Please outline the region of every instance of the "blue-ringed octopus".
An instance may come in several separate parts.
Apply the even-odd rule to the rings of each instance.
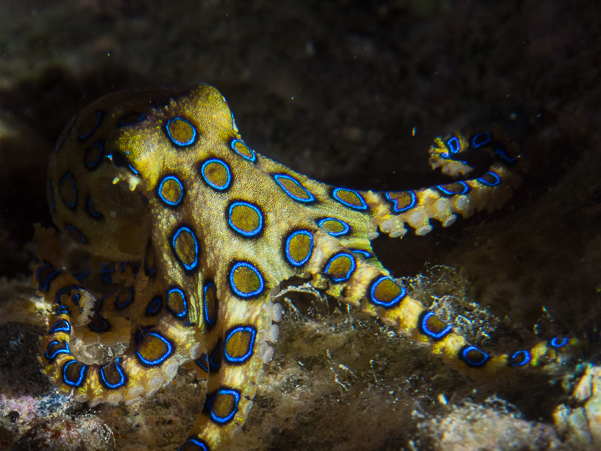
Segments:
[[[272,300],[282,282],[297,276],[346,304],[374,316],[413,341],[429,346],[432,352],[468,377],[505,378],[517,371],[551,361],[571,342],[563,336],[511,354],[494,356],[473,345],[415,298],[382,266],[369,243],[381,232],[393,237],[403,237],[411,227],[418,236],[432,231],[431,218],[449,227],[459,215],[467,217],[475,211],[500,209],[522,181],[515,168],[519,162],[514,145],[506,141],[497,130],[468,135],[457,132],[435,140],[429,152],[431,166],[450,176],[467,176],[472,169],[467,158],[475,152],[487,152],[493,164],[479,177],[416,190],[377,192],[330,186],[311,179],[254,151],[242,138],[225,98],[212,86],[202,84],[181,92],[163,89],[118,92],[99,99],[80,112],[65,128],[50,158],[47,194],[54,222],[65,236],[91,255],[91,271],[77,272],[51,230],[37,228],[33,269],[35,286],[53,307],[48,334],[42,338],[40,360],[44,372],[60,390],[90,404],[131,402],[154,393],[173,379],[180,366],[193,363],[201,378],[208,378],[206,399],[202,413],[179,450],[216,450],[242,427],[257,395],[265,364],[271,360],[283,308]],[[129,343],[123,354],[107,362],[86,365],[72,351],[73,338],[105,344]],[[106,294],[106,285],[119,288]]]

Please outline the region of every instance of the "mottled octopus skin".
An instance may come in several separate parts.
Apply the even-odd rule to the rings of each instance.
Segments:
[[[119,403],[151,395],[173,379],[179,366],[193,361],[201,377],[208,378],[208,393],[203,411],[181,450],[215,450],[243,425],[256,395],[265,362],[271,359],[281,308],[271,297],[281,282],[299,275],[338,299],[379,318],[415,342],[429,345],[432,351],[467,376],[508,377],[519,367],[528,368],[553,358],[568,341],[562,337],[510,355],[491,356],[473,345],[434,315],[394,280],[374,255],[369,243],[380,231],[399,238],[407,232],[406,224],[422,236],[431,230],[429,219],[436,219],[445,227],[477,210],[493,210],[503,205],[521,180],[511,167],[518,159],[495,133],[479,133],[468,139],[458,133],[436,140],[430,151],[431,165],[452,176],[469,174],[471,167],[460,158],[475,150],[488,152],[493,162],[488,173],[478,178],[424,189],[396,192],[355,191],[319,183],[253,151],[242,139],[224,97],[212,86],[200,85],[183,92],[164,90],[118,92],[101,98],[80,112],[65,129],[50,159],[48,198],[53,218],[59,229],[92,255],[92,266],[105,262],[100,271],[106,282],[120,282],[120,289],[106,296],[91,276],[71,272],[52,230],[37,229],[33,282],[53,308],[48,335],[42,339],[40,362],[52,382],[80,401]],[[75,358],[70,346],[74,337],[105,344],[130,343],[125,354],[109,362],[88,365]]]

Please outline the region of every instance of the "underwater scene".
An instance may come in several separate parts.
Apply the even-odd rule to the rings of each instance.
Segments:
[[[601,215],[601,152],[600,125],[601,9],[592,1],[338,0],[329,1],[195,0],[3,0],[0,9],[0,450],[201,450],[601,450]]]

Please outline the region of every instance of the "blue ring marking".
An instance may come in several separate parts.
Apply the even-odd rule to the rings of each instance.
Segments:
[[[205,320],[209,325],[213,325],[215,323],[217,314],[217,309],[215,312],[215,317],[211,319],[208,316],[207,300],[206,297],[208,288],[213,287],[215,290],[215,295],[217,299],[217,292],[216,285],[212,282],[210,282],[204,286],[203,291],[203,298],[204,312]]]
[[[129,292],[129,298],[123,302],[121,302],[121,292],[118,293],[116,298],[116,302],[115,304],[117,309],[121,309],[126,307],[132,303],[134,298],[134,288],[130,286],[129,288],[128,286]]]
[[[136,175],[140,174],[139,173],[139,171],[134,168],[130,163],[128,166],[131,171]]]
[[[146,252],[144,260],[144,267],[146,272],[151,276],[155,274],[157,270],[157,267],[156,260],[154,266],[151,268],[149,268],[146,256],[148,255],[148,252],[147,252]],[[148,251],[149,246],[148,248],[147,246],[147,251]]]
[[[513,164],[517,162],[518,158],[516,157],[510,157],[505,149],[497,149],[493,151],[493,155],[504,161],[509,164]]]
[[[456,181],[458,182],[453,182],[453,184],[459,184],[463,186],[463,190],[460,192],[456,193],[445,188],[444,185],[438,185],[434,187],[437,189],[447,196],[464,195],[468,193],[470,188],[468,184],[463,181]]]
[[[562,347],[566,345],[568,341],[568,337],[559,338],[561,337],[555,337],[549,341],[549,345],[552,347],[557,349]],[[557,341],[560,340],[562,341]]]
[[[527,350],[523,350],[517,352],[512,355],[510,359],[509,366],[523,366],[527,364],[531,361],[531,356],[529,351]],[[523,356],[523,360],[519,363],[514,363],[514,361],[516,361],[521,357],[519,356]]]
[[[76,234],[77,237],[75,237],[71,236],[71,238],[78,242],[82,244],[86,244],[87,240],[83,234],[73,226],[71,225],[66,225],[65,228],[65,232],[67,232],[71,231]]]
[[[415,193],[413,191],[410,190],[405,192],[411,193],[410,194],[412,199],[410,204],[407,206],[402,208],[398,208],[398,200],[396,199],[392,199],[390,196],[390,192],[386,192],[385,195],[388,201],[394,202],[393,210],[395,213],[399,213],[407,211],[415,207],[415,206],[417,202],[417,197]]]
[[[361,195],[355,190],[340,188],[335,188],[332,194],[333,198],[342,204],[350,208],[357,210],[367,210],[367,205],[365,201]],[[356,206],[347,202],[342,199],[338,197],[338,192],[342,190],[352,192],[360,199],[362,204],[360,206]]]
[[[47,349],[45,353],[46,358],[49,360],[53,360],[57,355],[62,353],[69,354],[70,354],[70,350],[68,342],[55,340],[48,344]],[[48,353],[52,345],[56,345],[60,344],[63,343],[67,347],[65,348],[60,348],[54,351],[52,355],[49,355]]]
[[[57,314],[62,315],[62,314],[66,314],[68,315],[70,313],[67,306],[63,305],[62,305],[57,308]]]
[[[162,307],[162,299],[160,296],[156,296],[149,304],[146,310],[146,315],[152,316],[158,314]]]
[[[240,326],[232,330],[228,335],[225,340],[224,351],[225,358],[230,362],[238,363],[242,363],[246,361],[252,355],[255,341],[256,334],[256,330],[252,327],[246,326]],[[234,334],[240,331],[245,331],[251,333],[251,341],[249,345],[249,349],[247,353],[240,357],[232,357],[228,354],[227,349],[227,344],[233,334]]]
[[[69,178],[70,179],[73,186],[74,194],[72,203],[67,203],[64,199],[62,195],[61,194],[61,198],[67,207],[72,208],[76,207],[77,201],[77,189],[73,176],[69,173],[68,173],[63,176],[59,185],[59,193],[61,189],[67,178]]]
[[[162,201],[168,205],[173,206],[178,205],[181,201],[184,195],[184,187],[181,181],[177,177],[173,176],[166,176],[161,182],[159,186],[157,191],[159,196]],[[181,193],[179,198],[174,202],[167,200],[162,194],[162,190],[164,183],[169,180],[173,180],[179,185]]]
[[[79,306],[79,303],[81,296],[79,293],[77,293],[71,297],[71,299],[72,303],[78,306]]]
[[[228,212],[228,222],[231,227],[237,232],[247,237],[251,237],[256,235],[260,233],[262,229],[263,225],[263,215],[259,208],[247,202],[237,201],[230,204]],[[234,225],[231,219],[232,211],[234,207],[239,205],[249,207],[257,213],[259,217],[259,223],[257,227],[253,230],[249,232],[240,229]]]
[[[484,133],[483,132],[476,134],[472,139],[472,145],[474,148],[478,148],[489,143],[490,142],[492,138],[490,133]]]
[[[285,249],[287,260],[294,266],[299,267],[305,264],[311,257],[314,243],[313,238],[311,233],[305,230],[299,230],[301,231],[296,231],[290,234],[286,242]],[[306,257],[300,261],[294,261],[289,252],[290,241],[293,237],[298,235],[304,235],[309,237],[310,241],[310,248],[308,253]]]
[[[112,389],[118,388],[124,385],[125,383],[125,376],[119,364],[119,358],[117,358],[115,362],[115,367],[121,377],[121,380],[115,384],[111,384],[107,381],[105,376],[104,374],[104,370],[110,363],[100,368],[100,373],[103,383],[108,387]]]
[[[434,340],[438,340],[442,338],[449,333],[452,329],[452,325],[447,325],[441,332],[437,333],[432,332],[427,326],[427,322],[430,317],[435,316],[433,312],[426,312],[423,316],[420,322],[420,328],[423,333],[428,336],[434,339]]]
[[[61,303],[60,299],[62,295],[66,292],[68,292],[75,289],[79,290],[83,289],[83,287],[79,285],[71,285],[71,286],[59,289],[55,297],[55,301],[56,305]],[[72,302],[76,305],[79,305],[79,302],[73,299],[74,296],[71,297]]]
[[[454,136],[448,140],[445,144],[450,153],[453,154],[460,152],[461,148],[460,142],[458,138]]]
[[[500,179],[499,175],[491,171],[490,171],[485,174],[486,175],[490,175],[494,177],[495,178],[495,182],[490,182],[483,178],[478,178],[477,181],[487,186],[492,187],[496,186],[501,183],[501,179]]]
[[[274,178],[276,182],[280,187],[288,196],[297,201],[305,203],[309,203],[315,201],[314,195],[310,192],[295,179],[289,175],[281,174],[275,174]],[[280,178],[291,181],[304,191],[308,195],[308,199],[300,198],[291,193],[280,181]]]
[[[158,338],[166,344],[169,350],[161,357],[153,361],[146,360],[140,353],[137,349],[136,353],[140,359],[144,364],[152,366],[160,364],[163,362],[172,354],[173,348],[172,344],[165,338],[159,334],[155,332],[150,332],[143,337],[150,336],[154,336]]]
[[[92,209],[92,197],[90,196],[88,196],[87,205],[87,210],[90,215],[94,218],[100,219],[104,215],[98,211],[94,212]]]
[[[230,284],[234,292],[239,296],[245,298],[249,298],[256,295],[260,294],[264,288],[264,284],[263,277],[259,271],[252,265],[246,262],[237,262],[232,268],[230,272]],[[260,287],[254,291],[249,293],[245,293],[240,291],[235,285],[233,278],[234,272],[240,267],[246,267],[250,269],[258,276],[260,283]]]
[[[86,277],[91,273],[91,270],[86,270],[79,274],[78,274],[74,271],[70,271],[70,273],[76,280],[80,281]]]
[[[99,124],[102,117],[102,112],[98,111],[95,111],[96,116],[97,114],[97,118],[96,122],[89,132],[83,135],[81,133],[81,125],[78,131],[78,137],[81,141],[86,139],[95,131]]]
[[[486,353],[477,348],[477,347],[469,345],[464,348],[461,352],[461,358],[469,365],[475,367],[480,367],[484,365],[488,360],[490,355]],[[482,354],[485,357],[479,362],[475,362],[471,360],[467,357],[467,354],[473,350],[474,350]]]
[[[185,226],[181,226],[176,232],[173,237],[172,242],[172,247],[178,259],[185,269],[189,271],[193,270],[197,266],[198,262],[198,251],[199,251],[197,239],[193,231],[189,228]],[[190,233],[192,237],[194,242],[195,250],[194,261],[188,265],[183,262],[176,251],[176,247],[175,244],[178,237],[184,230]],[[156,271],[156,264],[155,269]]]
[[[88,365],[82,365],[80,372],[79,379],[75,382],[70,381],[66,377],[66,372],[68,367],[72,364],[77,363],[81,363],[75,360],[71,360],[64,365],[63,370],[63,381],[67,384],[75,387],[79,387],[83,381],[86,372],[87,366]]]
[[[146,335],[151,328],[153,327],[149,326],[147,327],[140,327],[138,331],[137,338],[137,344],[139,344]]]
[[[176,287],[169,290],[166,297],[167,302],[166,303],[167,307],[171,312],[175,316],[179,318],[185,317],[187,313],[187,300],[185,294],[181,289]],[[184,306],[183,312],[179,313],[174,312],[170,307],[168,302],[169,296],[171,292],[177,292],[181,295],[183,300]]]
[[[364,250],[358,249],[351,249],[351,251],[352,253],[363,257],[364,258],[371,258],[371,254],[368,252]]]
[[[93,317],[94,318],[100,321],[101,325],[99,326],[94,325],[93,321],[90,321],[88,324],[89,329],[95,332],[102,332],[106,331],[110,329],[110,326],[106,319],[103,317],[97,312],[96,311]]]
[[[324,271],[327,275],[331,265],[334,260],[340,257],[344,257],[345,256],[350,259],[351,263],[351,267],[345,276],[340,278],[336,278],[330,275],[333,281],[337,283],[340,282],[345,281],[349,279],[356,268],[355,258],[349,253],[345,252],[341,252],[333,256],[329,261]]]
[[[100,143],[95,143],[87,149],[86,149],[85,153],[84,164],[86,165],[87,169],[92,170],[96,168],[98,164],[102,159],[104,154],[104,146]],[[98,147],[101,149],[100,150],[97,157],[95,161],[90,164],[88,161],[87,157],[94,147]]]
[[[217,190],[222,191],[226,190],[229,186],[232,180],[229,166],[222,160],[216,158],[212,158],[204,162],[201,167],[200,173],[206,183],[211,187]],[[211,163],[217,163],[222,165],[226,169],[227,175],[227,180],[225,184],[221,186],[215,184],[210,181],[205,177],[204,172],[206,166]]]
[[[60,271],[56,269],[47,276],[44,284],[42,285],[40,281],[40,273],[41,271],[50,267],[50,263],[48,263],[44,266],[42,266],[37,270],[36,275],[36,279],[38,283],[38,287],[40,291],[46,291],[48,288],[51,281],[59,272]]]
[[[221,366],[221,355],[222,345],[221,341],[219,341],[212,352],[208,359],[209,367],[213,372],[218,371]],[[216,362],[215,359],[219,359]]]
[[[62,319],[58,321],[49,329],[49,334],[57,333],[58,332],[64,332],[70,334],[71,332],[71,326],[69,322],[63,319]]]
[[[168,135],[171,140],[176,146],[183,147],[188,146],[194,143],[196,138],[197,134],[195,127],[187,120],[179,117],[177,117],[168,121],[166,125],[166,130]],[[170,131],[170,126],[172,122],[177,120],[185,122],[190,126],[193,132],[192,138],[185,142],[177,141],[172,135]]]
[[[126,119],[138,114],[138,113],[129,113],[120,118],[119,127],[123,127],[135,124],[136,123],[143,121],[146,117],[143,113],[139,113],[139,115],[135,118],[129,122],[125,122]]]
[[[242,141],[238,139],[235,139],[231,141],[230,145],[231,149],[243,158],[254,163],[257,160],[256,155],[254,151],[247,145]],[[241,153],[235,148],[235,142],[239,142],[243,144],[249,151],[252,155],[252,157],[248,157],[245,155]]]
[[[203,441],[198,440],[194,438],[188,438],[178,449],[178,451],[182,451],[187,443],[191,443],[199,448],[199,451],[210,451],[210,450],[207,444]]]
[[[323,227],[323,223],[326,221],[333,221],[343,225],[345,229],[340,232],[331,232],[326,229],[324,229],[328,234],[335,237],[340,236],[346,235],[350,230],[350,226],[345,222],[335,218],[329,217],[321,219],[321,220],[317,222],[318,226]]]
[[[382,276],[374,282],[370,291],[370,295],[371,299],[374,304],[380,305],[386,308],[389,308],[400,302],[406,295],[406,288],[399,285],[400,290],[401,288],[401,293],[396,297],[388,303],[378,300],[375,296],[375,291],[378,285],[385,280],[391,280],[397,285],[398,285],[391,277],[387,276]]]
[[[226,423],[231,420],[237,411],[240,398],[240,394],[237,391],[229,389],[219,389],[216,393],[214,397],[213,397],[208,401],[208,405],[210,412],[211,418],[216,422],[222,424]],[[235,397],[235,405],[231,413],[225,417],[217,417],[213,411],[212,405],[217,395],[221,395],[231,395]]]
[[[204,371],[208,373],[209,373],[208,362],[208,357],[206,353],[204,353],[198,358],[193,361]]]

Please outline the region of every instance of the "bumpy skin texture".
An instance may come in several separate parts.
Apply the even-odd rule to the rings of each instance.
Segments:
[[[117,292],[102,297],[102,287],[94,286],[91,275],[72,273],[51,230],[38,229],[33,282],[54,307],[49,333],[42,341],[40,361],[52,382],[81,401],[119,403],[150,395],[172,380],[179,366],[193,361],[201,377],[208,378],[208,394],[204,409],[182,450],[216,449],[242,426],[256,395],[264,363],[270,361],[279,330],[272,323],[281,317],[281,308],[270,299],[280,282],[295,276],[311,279],[312,284],[342,301],[378,317],[418,343],[428,344],[432,351],[470,377],[483,374],[496,378],[508,376],[518,367],[530,367],[554,358],[567,341],[563,337],[514,354],[493,357],[472,345],[413,298],[389,274],[374,255],[369,242],[381,231],[398,238],[406,233],[408,224],[420,236],[431,231],[430,218],[449,226],[459,214],[467,217],[476,210],[500,208],[521,180],[510,167],[518,160],[495,133],[478,133],[468,140],[459,133],[436,140],[430,151],[431,165],[450,175],[466,175],[472,168],[462,160],[475,150],[488,152],[493,165],[483,177],[430,188],[400,192],[356,191],[322,184],[254,152],[243,142],[224,97],[212,86],[200,85],[181,93],[166,90],[118,92],[96,101],[77,115],[64,131],[50,160],[48,195],[53,217],[59,229],[104,263],[100,272],[106,282],[120,282]],[[77,360],[70,347],[73,337],[110,344],[130,341],[123,356],[107,363],[87,364]]]

